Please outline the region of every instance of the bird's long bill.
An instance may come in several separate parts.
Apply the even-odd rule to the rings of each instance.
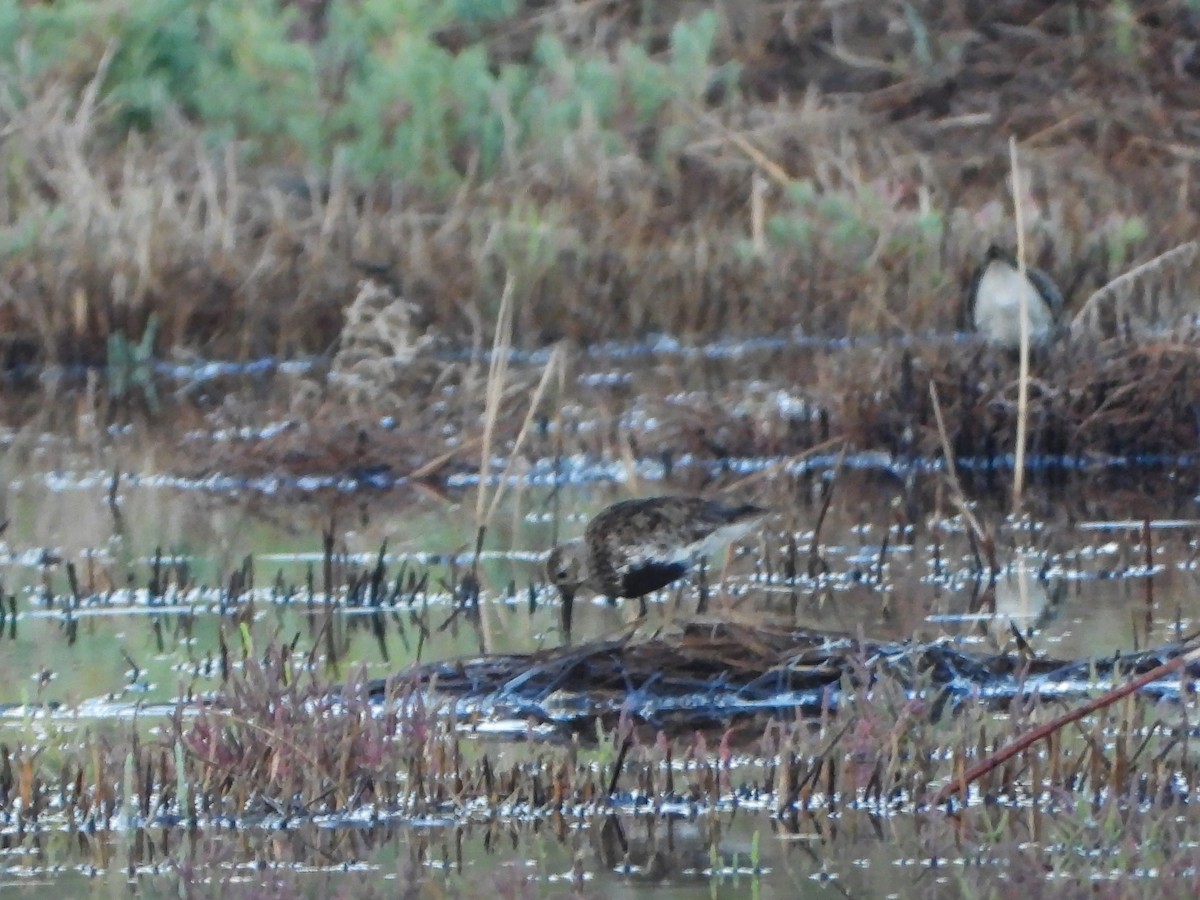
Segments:
[[[563,635],[566,642],[569,643],[571,639],[571,633],[573,606],[575,591],[571,589],[560,588],[560,593],[562,602],[561,617],[561,623]]]

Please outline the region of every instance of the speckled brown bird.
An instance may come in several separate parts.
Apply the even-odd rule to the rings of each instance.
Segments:
[[[1063,295],[1049,275],[1037,268],[1027,267],[1022,278],[1016,258],[1009,252],[992,244],[972,279],[967,296],[967,309],[969,324],[992,345],[1011,350],[1020,347],[1020,307],[1022,289],[1026,294],[1029,339],[1031,346],[1046,345],[1057,336],[1064,305]]]
[[[562,598],[562,629],[569,640],[574,597],[584,587],[612,599],[642,597],[684,576],[695,561],[750,531],[769,511],[754,505],[728,505],[718,501],[686,496],[663,496],[620,501],[599,512],[587,525],[583,537],[552,548],[545,564],[550,582],[557,587]]]

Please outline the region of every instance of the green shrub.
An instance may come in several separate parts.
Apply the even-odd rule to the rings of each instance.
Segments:
[[[237,137],[251,137],[272,146],[278,140],[284,149],[292,141],[311,154],[316,149],[322,111],[315,60],[310,46],[288,37],[295,17],[291,9],[278,13],[270,0],[242,4],[220,0],[210,5],[205,23],[207,48],[198,70],[199,82],[194,87],[190,105],[198,111],[202,123]]]
[[[497,173],[508,159],[530,152],[557,156],[571,137],[581,133],[603,152],[625,153],[674,99],[697,103],[713,83],[735,72],[711,64],[719,19],[711,11],[675,25],[664,60],[652,59],[642,47],[627,43],[613,54],[570,50],[554,36],[540,36],[527,63],[498,65],[489,56],[483,26],[516,13],[517,0],[443,0],[439,2],[331,2],[317,41],[301,27],[300,7],[271,0],[141,0],[137,3],[69,1],[0,11],[0,66],[20,72],[22,84],[67,77],[80,89],[94,77],[106,47],[115,48],[102,93],[118,129],[154,130],[170,111],[190,116],[217,141],[236,140],[270,159],[327,166],[340,151],[357,179],[410,179],[435,192],[452,190],[470,175],[486,178]],[[439,34],[452,25],[480,38],[456,53],[439,43]]]

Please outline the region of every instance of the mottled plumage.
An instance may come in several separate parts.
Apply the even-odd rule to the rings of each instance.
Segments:
[[[1020,341],[1020,308],[1022,287],[1026,290],[1030,344],[1034,346],[1048,343],[1056,336],[1064,302],[1061,292],[1050,277],[1039,269],[1028,266],[1022,279],[1016,257],[992,244],[972,279],[967,296],[968,324],[993,345],[1007,349],[1018,349]]]
[[[587,525],[583,537],[553,548],[547,559],[547,572],[551,582],[558,587],[563,601],[562,628],[569,637],[574,596],[581,587],[612,598],[642,597],[684,576],[694,561],[748,532],[768,511],[753,505],[733,506],[697,497],[668,496],[620,501],[599,512]]]

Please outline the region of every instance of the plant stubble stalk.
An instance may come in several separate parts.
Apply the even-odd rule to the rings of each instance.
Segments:
[[[1021,189],[1016,140],[1014,136],[1010,136],[1009,145],[1012,189],[1017,243],[1018,274],[1021,287],[1019,294],[1019,325],[1020,329],[1018,398],[1012,498],[1012,513],[1015,518],[1021,511],[1023,494],[1028,408],[1030,338],[1029,301],[1027,283],[1021,199]]]

